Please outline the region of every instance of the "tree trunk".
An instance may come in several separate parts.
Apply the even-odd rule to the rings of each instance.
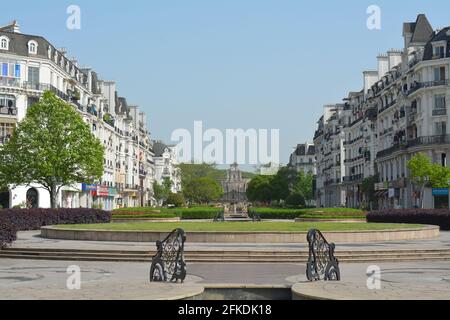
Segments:
[[[50,196],[51,208],[53,209],[57,209],[58,202],[57,199],[57,188],[56,186],[52,186],[50,192]]]
[[[424,209],[424,199],[425,191],[425,187],[424,185],[421,189],[420,201],[420,205],[421,209]]]

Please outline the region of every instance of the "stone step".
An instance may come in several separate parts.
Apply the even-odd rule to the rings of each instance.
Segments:
[[[154,253],[123,251],[111,251],[107,252],[99,251],[88,251],[76,250],[71,252],[62,250],[36,250],[30,249],[24,250],[14,249],[0,250],[0,258],[20,259],[55,260],[105,261],[118,261],[143,262],[150,261]],[[186,260],[192,262],[227,262],[289,263],[306,262],[308,258],[307,252],[277,252],[275,255],[270,252],[239,252],[235,251],[225,252],[216,252],[186,252],[185,255]],[[450,260],[450,250],[426,250],[408,251],[404,250],[394,251],[376,252],[360,251],[350,252],[346,254],[342,253],[337,253],[337,258],[342,262],[388,261],[440,260]]]
[[[16,259],[39,260],[70,261],[87,261],[110,262],[143,262],[147,263],[151,262],[151,257],[131,258],[126,258],[116,257],[112,258],[102,257],[97,257],[94,259],[91,257],[86,257],[54,256],[50,255],[44,256],[40,256],[26,257],[22,255],[12,255],[4,255],[0,258],[7,259]],[[187,263],[306,263],[308,259],[271,259],[269,258],[265,259],[231,258],[186,258]],[[450,260],[450,255],[448,256],[433,256],[426,259],[415,257],[405,257],[397,258],[395,257],[387,258],[388,257],[380,258],[373,257],[369,258],[354,257],[346,259],[340,259],[340,263],[347,263],[384,262],[394,262],[417,261],[417,260],[438,261]]]

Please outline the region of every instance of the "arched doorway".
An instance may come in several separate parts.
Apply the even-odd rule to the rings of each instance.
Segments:
[[[34,188],[32,188],[27,191],[26,198],[27,207],[28,209],[37,208],[39,207],[39,198],[38,191]]]
[[[0,208],[6,209],[10,208],[10,192],[8,191],[9,192],[4,192],[0,193]]]

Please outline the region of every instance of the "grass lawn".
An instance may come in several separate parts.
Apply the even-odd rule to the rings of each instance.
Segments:
[[[232,232],[242,232],[249,231],[258,232],[271,231],[280,232],[284,231],[289,232],[306,232],[314,228],[323,231],[344,231],[371,230],[410,229],[420,228],[422,225],[391,224],[347,223],[306,223],[284,222],[261,222],[257,223],[249,222],[228,222],[223,223],[201,222],[159,223],[129,223],[107,224],[79,225],[64,225],[59,227],[65,229],[99,230],[120,231],[158,231],[169,232],[177,228],[181,228],[188,232],[193,232],[197,231],[202,232],[227,231]]]

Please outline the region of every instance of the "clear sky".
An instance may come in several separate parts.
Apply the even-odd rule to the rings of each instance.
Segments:
[[[402,47],[402,22],[414,21],[418,13],[426,13],[434,28],[449,26],[450,1],[412,1],[356,0],[334,1],[268,0],[194,0],[106,1],[16,0],[2,1],[0,25],[17,18],[24,33],[42,35],[57,47],[67,47],[70,56],[78,57],[80,65],[92,66],[104,80],[117,80],[120,95],[147,112],[153,137],[170,142],[171,133],[178,128],[193,129],[194,120],[202,120],[206,128],[281,129],[281,161],[286,163],[295,144],[312,140],[316,124],[324,104],[342,101],[347,92],[362,89],[362,71],[376,68],[376,55],[389,49]],[[71,3],[81,7],[81,30],[70,31],[66,27],[66,9]],[[381,31],[370,31],[366,26],[368,6],[374,4],[381,8]]]

